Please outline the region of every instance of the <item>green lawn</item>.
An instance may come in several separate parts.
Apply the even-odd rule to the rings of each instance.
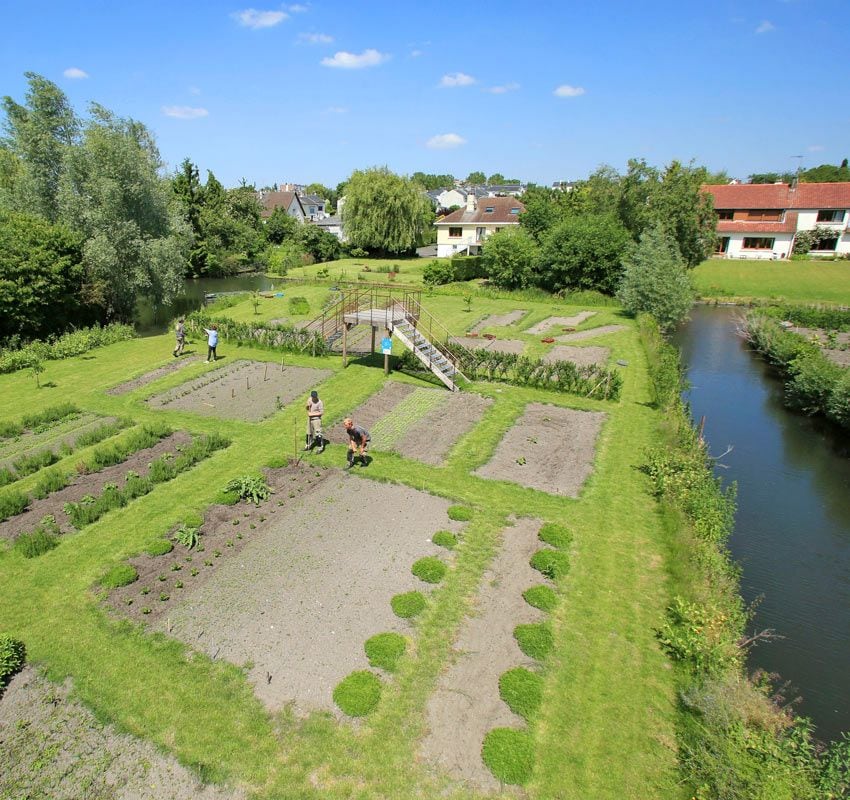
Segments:
[[[391,282],[389,275],[390,270],[396,272],[396,277],[392,280],[399,284],[422,284],[422,270],[432,259],[415,257],[400,257],[391,259],[365,258],[345,258],[330,262],[319,263],[304,267],[292,268],[286,275],[290,278],[315,278],[318,271],[327,269],[330,279],[349,282],[358,281],[385,283]]]
[[[709,259],[695,268],[693,274],[697,290],[702,297],[726,301],[759,299],[806,303],[835,303],[845,305],[850,304],[850,261],[769,261],[722,259]]]
[[[437,468],[379,451],[365,476],[423,489],[477,509],[447,575],[416,624],[412,642],[395,677],[387,681],[378,709],[355,728],[320,713],[301,719],[289,712],[271,716],[256,700],[241,668],[193,654],[183,644],[107,618],[92,586],[107,569],[140,550],[192,512],[202,512],[227,480],[292,453],[293,432],[304,428],[302,398],[258,424],[148,408],[142,400],[211,368],[200,362],[124,396],[105,395],[108,387],[171,361],[170,335],[119,343],[73,359],[47,363],[40,390],[26,371],[0,377],[0,419],[11,419],[68,399],[87,411],[142,420],[161,419],[195,433],[216,431],[233,440],[231,446],[124,508],[112,512],[36,560],[0,549],[0,630],[24,639],[31,657],[56,680],[71,676],[78,696],[103,719],[152,742],[210,778],[241,783],[257,798],[478,798],[419,761],[416,744],[426,730],[425,708],[430,692],[452,657],[453,640],[465,616],[475,610],[476,590],[498,548],[509,516],[520,513],[567,525],[574,535],[570,573],[559,582],[560,604],[552,614],[556,649],[544,667],[544,703],[531,728],[538,760],[528,790],[529,798],[682,798],[676,779],[674,675],[654,640],[669,594],[667,533],[638,466],[661,421],[650,405],[645,357],[632,324],[608,306],[581,327],[619,322],[629,330],[605,338],[614,359],[625,359],[623,398],[615,403],[501,385],[481,385],[477,388],[495,400],[478,425],[454,447],[445,466]],[[530,401],[607,412],[593,474],[579,500],[558,497],[504,482],[485,480],[471,473],[490,458],[503,434]],[[343,371],[339,357],[316,358],[286,354],[288,364],[330,367],[334,373],[321,387],[328,427],[384,385],[382,369],[356,362]],[[476,297],[469,312],[460,296],[435,295],[422,301],[457,334],[488,314],[527,308],[529,315],[504,336],[540,340],[518,331],[549,315],[570,315],[583,307]],[[275,318],[293,293],[319,305],[327,287],[285,288],[285,298],[263,301],[262,319]],[[278,361],[277,353],[229,346],[220,342],[222,356]],[[343,465],[344,445],[335,442],[316,462]],[[251,303],[241,303],[225,312],[241,320],[253,317]]]

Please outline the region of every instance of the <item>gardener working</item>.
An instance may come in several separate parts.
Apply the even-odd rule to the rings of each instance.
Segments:
[[[318,444],[319,448],[318,453],[322,453],[325,448],[325,442],[323,437],[322,426],[323,403],[319,398],[317,391],[313,390],[307,403],[306,407],[308,418],[307,430],[304,451],[309,451]]]
[[[355,458],[359,456],[362,466],[367,466],[367,448],[371,438],[369,432],[362,427],[354,424],[351,418],[344,419],[344,426],[349,438],[349,449],[347,455],[348,462],[346,468],[349,469],[353,466]]]
[[[184,318],[180,317],[178,320],[175,327],[176,345],[173,354],[176,357],[182,354],[185,344],[185,333]]]

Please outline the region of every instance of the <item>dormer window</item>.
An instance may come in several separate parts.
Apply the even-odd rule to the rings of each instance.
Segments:
[[[495,209],[493,206],[489,206],[485,207],[485,213],[494,213]]]
[[[514,207],[510,209],[510,214],[515,215],[519,215],[520,211],[519,207]]]

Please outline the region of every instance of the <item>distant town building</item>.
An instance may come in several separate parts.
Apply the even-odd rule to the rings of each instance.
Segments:
[[[525,210],[524,205],[513,196],[478,197],[471,191],[467,196],[464,207],[453,212],[434,223],[437,230],[437,257],[448,257],[459,253],[473,255],[479,254],[482,245],[489,236],[505,227],[519,225],[519,214]]]

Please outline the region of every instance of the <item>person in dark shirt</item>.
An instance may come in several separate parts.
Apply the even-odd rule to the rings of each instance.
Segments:
[[[347,464],[346,469],[352,468],[354,464],[355,458],[359,458],[363,466],[367,465],[367,455],[368,444],[371,439],[369,432],[363,427],[355,425],[351,418],[344,419],[344,426],[349,438],[349,448],[347,454]]]

